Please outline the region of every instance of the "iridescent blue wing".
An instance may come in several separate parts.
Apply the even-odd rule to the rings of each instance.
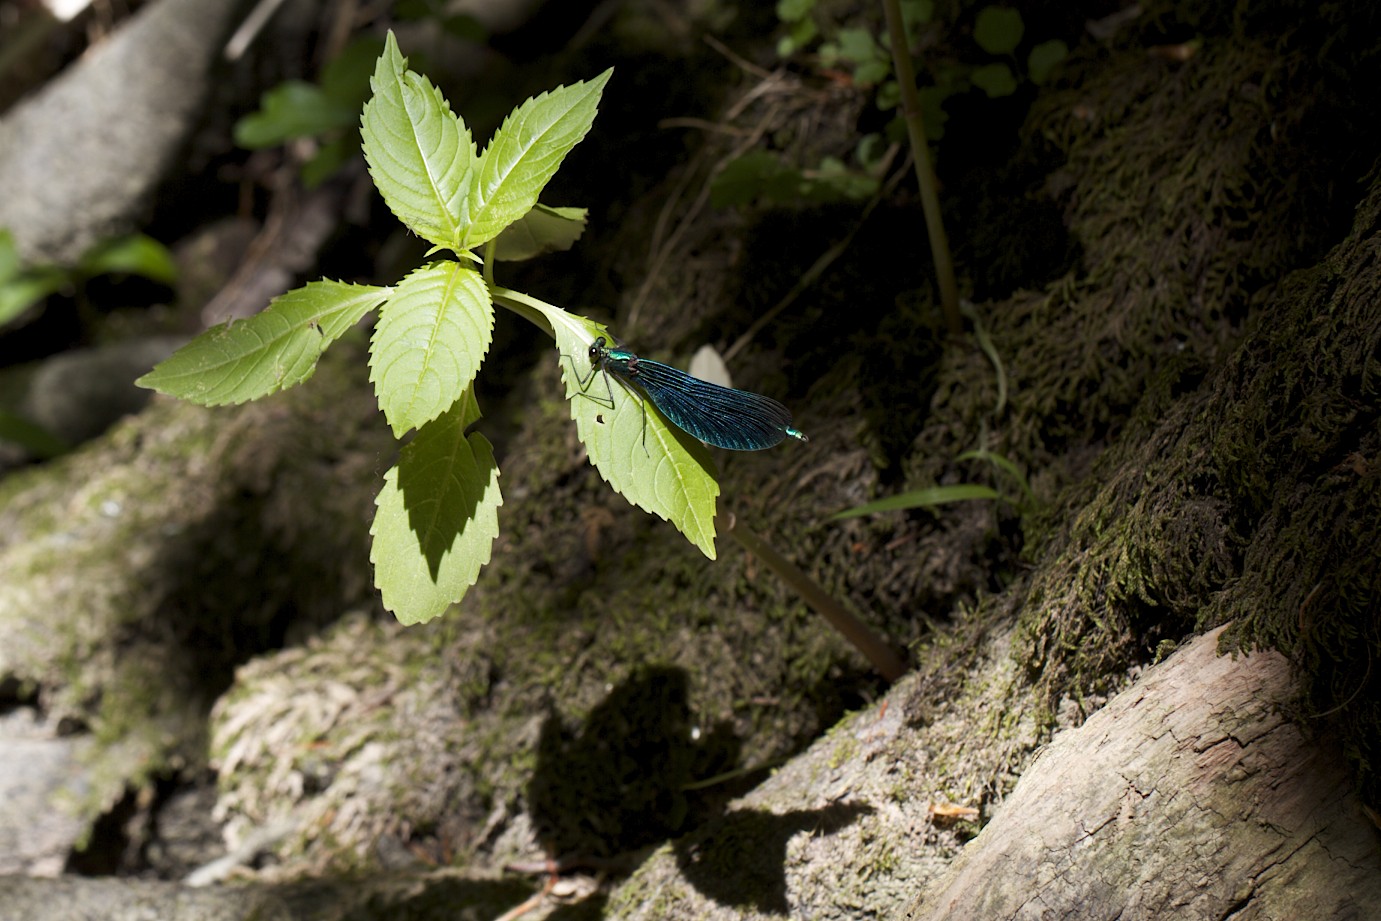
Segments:
[[[725,387],[702,380],[670,366],[646,359],[638,359],[635,365],[636,371],[625,378],[639,386],[660,412],[675,425],[702,441],[725,449],[744,451],[765,449],[777,445],[788,436],[803,438],[791,425],[791,412],[779,402],[755,393]]]

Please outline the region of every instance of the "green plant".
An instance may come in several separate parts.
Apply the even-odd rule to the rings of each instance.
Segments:
[[[166,248],[151,238],[138,234],[113,239],[99,243],[82,255],[75,266],[68,268],[52,265],[23,266],[13,236],[9,230],[0,230],[0,327],[10,323],[31,307],[53,294],[73,289],[79,296],[86,282],[101,275],[136,275],[169,285],[176,279],[176,268]]]
[[[944,135],[943,101],[975,86],[993,99],[1016,92],[1023,78],[1038,86],[1048,82],[1068,53],[1067,44],[1056,38],[1033,45],[1022,59],[1016,52],[1025,37],[1026,26],[1019,10],[996,5],[981,7],[974,19],[972,39],[992,60],[982,63],[965,63],[951,57],[938,57],[929,67],[929,84],[918,91],[929,140],[938,142]],[[815,12],[815,0],[779,0],[776,12],[788,30],[778,43],[778,53],[785,58],[812,49],[819,66],[827,70],[847,69],[855,85],[875,88],[877,105],[885,111],[897,107],[902,98],[894,52],[888,49],[895,26],[889,14],[886,33],[880,36],[861,26],[839,27],[821,23]],[[904,48],[915,48],[923,29],[936,21],[934,0],[896,0]],[[899,138],[902,126],[898,120],[888,131]]]
[[[494,282],[495,260],[525,258],[572,245],[583,230],[584,211],[539,205],[538,197],[567,154],[591,127],[609,73],[531,98],[511,112],[484,151],[479,153],[468,128],[426,78],[408,69],[390,32],[371,79],[373,93],[361,118],[362,145],[374,183],[395,216],[432,245],[428,261],[391,287],[318,280],[281,296],[255,317],[210,329],[139,380],[141,385],[205,405],[233,404],[263,397],[308,379],[325,348],[371,313],[378,312],[371,343],[370,374],[382,412],[397,437],[417,430],[387,474],[376,504],[371,557],[384,604],[405,624],[430,620],[461,599],[489,558],[502,502],[494,453],[482,434],[468,431],[481,417],[472,384],[489,349],[495,304],[521,316],[553,335],[570,410],[592,462],[610,485],[632,503],[669,521],[710,558],[715,557],[715,505],[719,489],[707,449],[645,408],[637,394],[623,392],[613,408],[581,398],[574,363],[558,356],[584,356],[597,336],[611,337],[605,326]]]
[[[303,181],[310,188],[326,179],[358,151],[360,134],[354,130],[360,109],[369,96],[371,75],[382,44],[377,38],[366,35],[349,44],[323,68],[317,84],[296,80],[286,81],[263,94],[259,110],[239,118],[234,129],[235,142],[248,150],[276,146],[295,139],[312,138],[318,143],[301,168]]]

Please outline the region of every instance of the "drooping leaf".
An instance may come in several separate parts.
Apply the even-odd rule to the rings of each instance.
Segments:
[[[610,377],[608,385],[598,372],[582,388],[581,379],[589,376],[588,348],[597,336],[611,337],[602,325],[507,289],[497,289],[494,297],[549,327],[555,336],[561,371],[578,433],[600,475],[631,503],[670,522],[709,558],[716,557],[714,519],[719,488],[709,452],[699,441],[667,422],[636,389]]]
[[[324,349],[388,297],[391,289],[324,280],[313,282],[276,298],[265,310],[248,319],[235,321],[207,330],[136,381],[138,385],[207,406],[240,403],[285,389],[310,378]]]
[[[177,279],[177,268],[169,251],[159,242],[143,234],[135,234],[99,243],[82,256],[78,265],[79,270],[89,276],[111,273],[119,273],[136,275],[169,285]]]
[[[422,266],[402,281],[384,306],[371,343],[371,377],[382,410],[396,435],[419,427],[447,411],[470,386],[490,345],[494,315],[488,287],[479,273],[456,262],[441,261]]]
[[[831,516],[831,520],[839,520],[882,512],[897,511],[915,508],[929,508],[943,504],[960,501],[1000,499],[1001,495],[991,488],[978,484],[958,484],[932,487],[912,491],[841,511]]]
[[[476,159],[475,146],[467,126],[453,114],[441,93],[425,78],[407,69],[391,31],[371,81],[374,95],[366,105],[361,121],[362,144],[374,183],[393,213],[418,235],[440,247],[456,248],[462,232],[462,220]]]
[[[464,434],[479,414],[472,392],[467,391],[449,410],[420,429],[416,437],[402,450],[398,464],[385,475],[385,484],[376,500],[371,560],[384,605],[405,625],[430,621],[461,600],[491,556],[493,543],[498,533],[497,509],[503,503],[491,444],[480,433]]]
[[[592,80],[561,87],[530,99],[510,113],[478,161],[468,202],[469,227],[464,229],[462,246],[469,249],[494,238],[508,225],[526,214],[536,203],[541,192],[570,150],[586,135],[594,119],[602,91],[612,72],[611,68]]]
[[[579,238],[585,228],[587,209],[568,207],[554,208],[538,204],[524,216],[504,229],[495,240],[494,259],[502,261],[519,261],[551,252],[568,250]]]

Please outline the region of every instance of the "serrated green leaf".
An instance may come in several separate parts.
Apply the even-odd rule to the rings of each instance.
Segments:
[[[386,299],[392,289],[324,280],[313,282],[278,297],[258,315],[207,330],[136,381],[137,385],[208,406],[240,403],[285,389],[309,378],[326,347]]]
[[[1000,499],[1001,495],[989,487],[977,484],[958,484],[919,489],[838,512],[831,516],[831,520],[839,520],[882,512],[895,511],[917,508],[928,508],[938,505],[959,501]]]
[[[495,297],[550,328],[555,336],[562,376],[579,436],[600,476],[631,503],[670,522],[711,560],[716,557],[714,519],[719,488],[709,452],[701,443],[664,420],[635,388],[623,386],[611,378],[607,390],[604,378],[597,373],[582,392],[579,377],[589,373],[588,348],[597,336],[612,338],[604,326],[514,291],[496,288]],[[610,390],[614,406],[608,407]]]
[[[453,261],[434,262],[414,271],[398,285],[381,312],[371,344],[371,376],[380,405],[396,436],[420,427],[448,410],[471,385],[491,342],[493,311],[488,287],[478,272]]]
[[[424,77],[407,70],[391,31],[371,81],[373,96],[366,105],[361,121],[362,144],[374,183],[392,212],[419,236],[441,247],[457,248],[476,159],[475,147],[468,128],[453,113],[441,93]]]
[[[143,234],[135,234],[100,243],[86,252],[80,259],[78,269],[89,276],[111,273],[122,273],[136,275],[170,285],[176,281],[177,269],[169,250],[157,241]]]
[[[585,229],[587,209],[570,207],[554,208],[538,204],[519,220],[507,226],[496,239],[493,259],[501,261],[515,261],[527,259],[550,252],[568,250],[579,238]]]
[[[281,144],[290,139],[315,136],[333,129],[349,126],[355,120],[357,108],[332,100],[318,86],[291,79],[262,94],[259,110],[239,119],[233,128],[236,145],[248,149],[257,149]]]
[[[464,434],[466,428],[479,415],[472,393],[468,392],[445,413],[423,427],[401,453],[398,464],[385,475],[385,484],[376,500],[371,557],[383,603],[404,624],[424,623],[444,613],[451,604],[459,602],[489,559],[498,530],[497,509],[503,503],[491,444],[480,433]]]
[[[611,68],[592,80],[557,88],[526,101],[508,116],[478,161],[468,203],[469,226],[463,233],[462,248],[473,248],[497,236],[506,226],[522,217],[535,205],[540,194],[569,151],[585,136],[592,124],[602,91],[612,72]]]
[[[1009,54],[1019,45],[1024,33],[1024,25],[1021,15],[1017,10],[991,6],[979,11],[975,20],[974,37],[977,43],[990,54]]]

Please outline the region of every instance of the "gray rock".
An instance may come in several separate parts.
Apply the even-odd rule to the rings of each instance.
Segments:
[[[96,48],[48,86],[13,109],[0,123],[0,227],[10,228],[25,261],[71,264],[94,243],[136,227],[139,212],[176,157],[194,124],[208,84],[210,65],[244,0],[159,0],[136,15],[112,38]]]
[[[146,404],[153,392],[135,386],[134,381],[171,353],[186,340],[180,337],[155,337],[64,353],[47,360],[33,376],[20,406],[23,417],[74,446],[93,438],[124,416],[136,412]]]
[[[70,851],[89,825],[55,805],[55,799],[63,795],[81,797],[86,783],[80,756],[91,747],[81,738],[59,736],[52,727],[39,722],[30,708],[20,708],[0,718],[0,873],[24,873],[53,877],[62,871]],[[0,918],[21,917],[7,913],[0,895]]]
[[[58,879],[44,879],[10,876],[0,878],[0,921],[84,921],[89,918],[104,921],[151,921],[156,918],[183,921],[290,921],[293,916],[278,898],[256,887],[230,887],[211,889],[191,889],[177,884],[138,880],[66,877]]]

